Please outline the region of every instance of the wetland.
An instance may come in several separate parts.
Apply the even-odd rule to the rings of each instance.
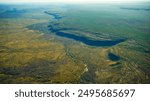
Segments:
[[[149,39],[150,35],[149,31],[150,25],[150,21],[149,16],[150,16],[148,4],[138,4],[134,5],[122,4],[91,4],[86,5],[82,4],[37,4],[33,5],[29,4],[8,5],[4,4],[0,4],[0,84],[14,84],[12,83],[22,84],[26,83],[33,84],[56,84],[54,83],[63,84],[89,83],[96,84],[115,84],[150,83],[150,52]]]

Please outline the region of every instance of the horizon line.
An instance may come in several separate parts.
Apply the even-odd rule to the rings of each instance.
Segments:
[[[120,1],[114,0],[116,1],[110,1],[108,0],[104,1],[90,0],[85,0],[87,1],[83,0],[78,1],[80,0],[73,1],[75,0],[70,1],[72,0],[67,1],[69,0],[63,0],[59,1],[55,0],[49,1],[45,0],[47,1],[10,1],[12,2],[8,1],[0,1],[0,3],[12,4],[17,3],[17,4],[22,3],[27,3],[25,4],[30,3],[43,3],[41,4],[48,3],[76,3],[74,4],[83,3],[85,4],[90,3],[146,3],[150,2],[150,0],[143,0],[145,1],[138,0],[130,1],[132,0],[128,1]]]

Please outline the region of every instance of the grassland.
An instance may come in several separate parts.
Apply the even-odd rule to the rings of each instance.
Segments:
[[[57,5],[34,5],[36,6],[27,5],[23,6],[19,5],[0,5],[1,12],[0,21],[0,83],[69,83],[136,83],[150,83],[150,45],[149,47],[150,41],[149,42],[150,32],[150,22],[149,18],[150,14],[149,11],[137,11],[124,9],[120,9],[120,7],[126,7],[126,5]],[[99,47],[91,46],[83,43],[83,42],[68,38],[59,36],[55,33],[48,29],[51,24],[57,29],[68,28],[72,28],[76,30],[63,30],[63,32],[73,34],[73,35],[85,37],[92,40],[112,40],[120,38],[126,38],[127,40],[116,45],[111,46]],[[59,13],[62,18],[58,20],[49,15],[44,13],[45,11],[53,13]],[[117,61],[114,61],[108,57],[110,53],[120,57]],[[148,7],[144,5],[140,6],[135,4],[136,7]]]

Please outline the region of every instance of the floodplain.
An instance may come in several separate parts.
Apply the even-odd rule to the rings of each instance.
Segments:
[[[33,5],[29,4],[0,4],[0,83],[6,83],[11,84],[15,83],[22,84],[26,83],[33,84],[37,84],[42,83],[46,84],[63,83],[69,83],[73,84],[77,83],[82,84],[82,83],[99,84],[113,84],[150,83],[150,39],[149,41],[150,33],[150,9],[148,4],[78,4],[37,4]]]

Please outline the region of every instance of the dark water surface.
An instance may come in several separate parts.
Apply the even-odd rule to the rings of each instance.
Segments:
[[[62,18],[62,16],[58,13],[50,13],[46,11],[44,13],[48,14],[49,15],[54,17],[54,19],[58,20]]]
[[[118,61],[122,58],[112,53],[108,53],[108,58],[113,61]]]
[[[63,28],[57,29],[57,27],[53,24],[50,23],[48,26],[48,29],[52,32],[53,32],[57,35],[63,37],[73,39],[73,40],[81,42],[87,45],[94,46],[112,46],[120,43],[125,41],[127,39],[123,39],[123,38],[121,39],[109,40],[95,40],[89,39],[83,36],[79,36],[69,33],[62,32],[62,31],[67,30],[76,30],[73,28]],[[54,19],[58,20],[62,19],[62,17],[60,13],[50,13],[46,11],[44,13],[48,14],[49,15],[54,17]]]
[[[94,46],[112,46],[125,41],[125,39],[121,39],[111,40],[92,40],[82,36],[77,36],[75,35],[62,32],[56,32],[56,35],[63,37],[64,37],[76,40],[77,41],[79,41],[87,45]]]

